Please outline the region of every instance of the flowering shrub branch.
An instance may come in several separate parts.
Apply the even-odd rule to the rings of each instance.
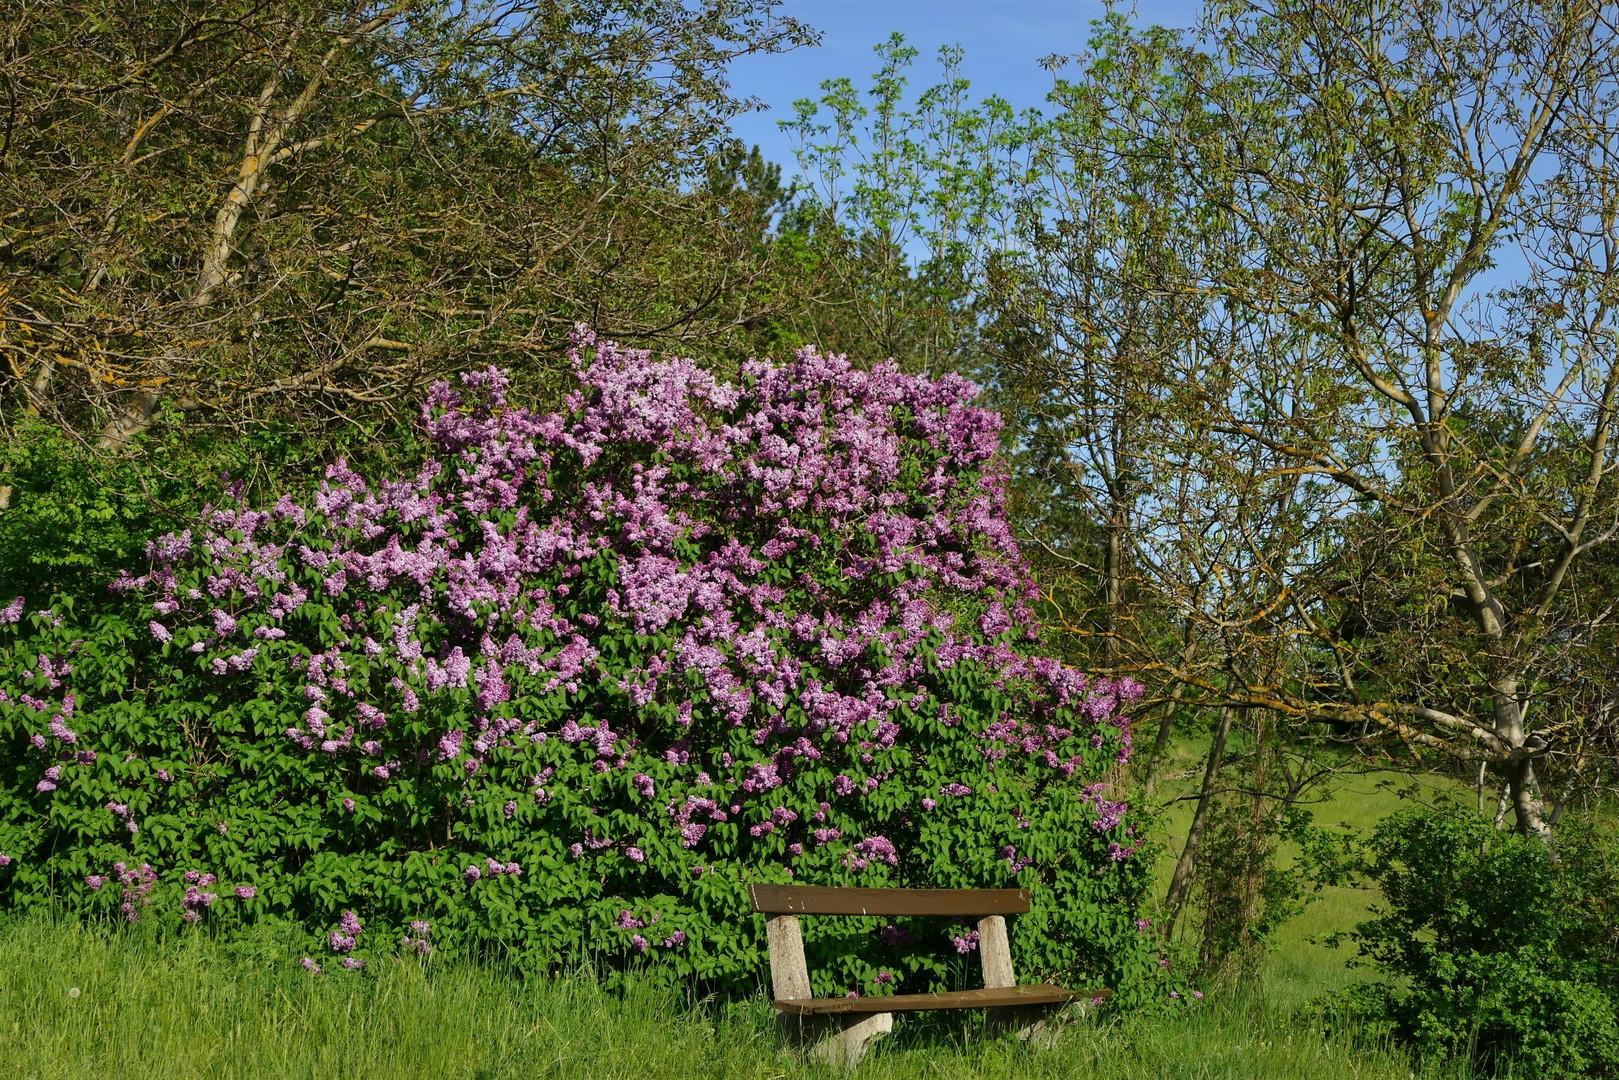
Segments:
[[[1030,579],[1005,520],[994,415],[972,405],[976,389],[957,377],[930,380],[804,351],[782,366],[750,361],[731,385],[687,361],[620,349],[581,331],[572,357],[579,383],[560,414],[538,414],[511,403],[498,370],[433,388],[421,420],[436,452],[413,477],[369,481],[338,461],[312,499],[251,508],[234,485],[198,526],[150,545],[150,566],[115,583],[124,614],[76,626],[68,598],[31,617],[12,605],[0,668],[0,754],[21,782],[0,795],[0,890],[13,905],[37,902],[53,880],[87,908],[110,904],[132,919],[167,887],[185,920],[244,919],[272,910],[304,918],[349,968],[362,963],[361,915],[420,953],[455,941],[492,943],[539,967],[577,951],[659,960],[720,983],[752,980],[763,948],[744,896],[747,881],[1035,887],[1037,910],[1019,923],[1016,945],[1025,969],[1114,977],[1146,956],[1132,923],[1141,882],[1131,827],[1101,779],[1130,753],[1120,708],[1139,688],[1089,679],[1040,652]],[[811,931],[826,992],[938,983],[964,940],[958,927],[878,926]]]

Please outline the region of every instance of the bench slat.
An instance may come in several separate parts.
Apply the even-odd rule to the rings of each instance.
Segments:
[[[981,916],[1027,913],[1030,909],[1030,893],[1024,889],[974,890],[958,889],[902,889],[856,888],[753,884],[750,888],[754,911],[767,914],[797,914],[867,916]]]
[[[799,1015],[863,1014],[932,1010],[1007,1007],[1063,1003],[1083,999],[1100,1001],[1112,996],[1112,990],[1071,991],[1048,983],[1004,988],[874,997],[779,1000],[773,1002],[774,1010]]]

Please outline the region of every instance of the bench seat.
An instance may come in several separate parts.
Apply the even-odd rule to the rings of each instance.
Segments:
[[[1104,989],[1091,992],[1072,991],[1050,984],[1033,984],[1003,988],[867,997],[818,998],[774,1001],[772,1006],[778,1011],[801,1016],[901,1012],[948,1009],[972,1009],[1063,1004],[1082,999],[1099,1002],[1111,996],[1113,991]]]
[[[1014,972],[1005,916],[1028,913],[1032,897],[1027,889],[917,889],[755,884],[749,885],[754,910],[765,917],[772,986],[772,1003],[784,1035],[827,1063],[850,1069],[859,1063],[869,1042],[892,1030],[893,1013],[974,1008],[985,1012],[985,1031],[991,1035],[1012,1032],[1025,1039],[1050,1037],[1049,1019],[1064,1006],[1090,1007],[1112,997],[1112,990],[1074,991],[1046,983],[1019,986]],[[799,918],[814,915],[975,918],[984,989],[931,993],[825,998],[813,998]]]

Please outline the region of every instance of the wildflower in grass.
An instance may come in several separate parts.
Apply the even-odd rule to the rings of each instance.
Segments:
[[[952,943],[958,953],[964,955],[979,948],[980,934],[976,929],[965,934],[952,937]]]
[[[90,874],[85,877],[85,884],[93,891],[98,891],[103,888],[107,881],[106,877],[102,875]]]
[[[647,939],[643,936],[639,934],[634,934],[631,939],[631,944],[636,953],[640,953],[645,952],[649,946]]]
[[[349,956],[344,956],[341,961],[341,966],[347,969],[354,970],[363,969],[366,963],[365,959]]]
[[[311,958],[304,956],[300,962],[304,969],[315,975],[320,975],[322,968]]]
[[[895,979],[894,975],[890,972],[886,971],[880,971],[874,976],[874,981],[880,985],[890,985],[894,983]]]

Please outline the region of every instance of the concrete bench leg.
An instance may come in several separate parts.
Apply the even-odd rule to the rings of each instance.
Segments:
[[[1055,1039],[1056,1025],[1052,1019],[1064,1007],[1060,1005],[1032,1005],[986,1009],[986,1037],[995,1038],[1008,1033],[1014,1034],[1021,1040],[1043,1046],[1048,1045]]]
[[[1062,1029],[1075,1024],[1095,1010],[1095,1000],[1082,999],[1066,1004],[1046,1004],[986,1009],[986,1033],[990,1038],[1010,1033],[1024,1041],[1043,1047],[1052,1045]]]
[[[836,1068],[852,1070],[860,1063],[869,1045],[877,1039],[891,1033],[893,1025],[893,1013],[803,1017],[787,1014],[779,1016],[779,1025],[786,1040],[812,1057]]]
[[[802,1016],[780,1012],[777,1023],[785,1039],[791,1044],[804,1049],[811,1055],[835,1067],[852,1069],[860,1062],[870,1042],[891,1032],[893,1024],[892,1013],[884,1013],[844,1016]],[[795,916],[778,914],[767,920],[766,927],[774,995],[777,1000],[807,999],[813,995],[803,951],[801,930]]]

